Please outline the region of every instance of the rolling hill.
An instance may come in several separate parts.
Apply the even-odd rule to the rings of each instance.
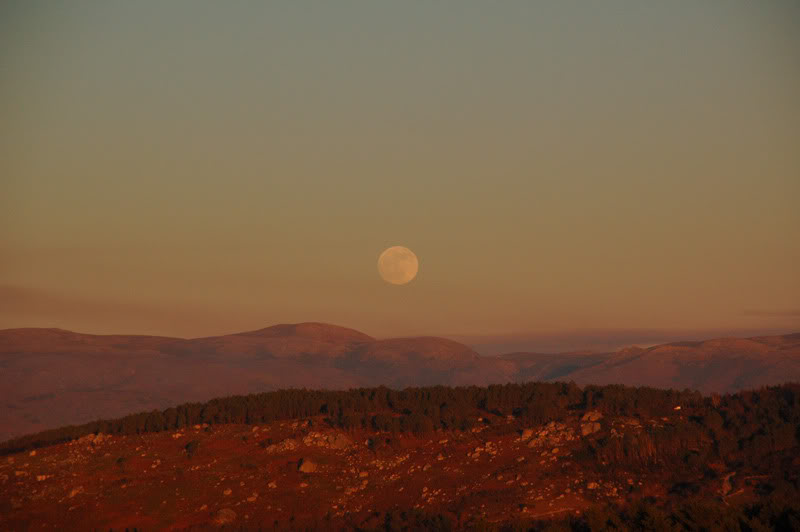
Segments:
[[[480,385],[537,380],[548,381],[574,381],[580,384],[620,384],[674,388],[694,388],[706,392],[728,392],[800,379],[800,334],[744,339],[724,339],[627,349],[612,353],[579,353],[557,354],[518,353],[484,358],[467,346],[447,339],[435,337],[376,339],[352,329],[320,323],[282,324],[254,331],[195,339],[126,335],[88,335],[57,329],[10,329],[0,331],[0,388],[4,390],[0,407],[0,440],[44,429],[217,397],[285,388],[342,389],[382,385],[396,388],[427,385]]]

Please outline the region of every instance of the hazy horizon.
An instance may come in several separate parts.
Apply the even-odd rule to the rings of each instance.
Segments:
[[[378,336],[426,335],[502,337],[581,330],[800,330],[800,149],[800,4],[793,2],[700,4],[688,2],[655,4],[617,1],[595,5],[512,3],[494,7],[477,2],[442,4],[137,2],[133,3],[75,2],[56,4],[11,1],[0,8],[0,328],[42,326],[89,332],[201,336],[253,329],[277,323],[316,321],[340,324]],[[419,257],[419,275],[407,285],[391,286],[381,280],[375,267],[379,253],[393,244],[407,246]]]
[[[539,332],[526,331],[492,335],[465,334],[455,333],[428,334],[374,335],[369,331],[339,323],[327,323],[330,325],[352,329],[378,339],[397,338],[411,338],[423,336],[441,337],[459,342],[469,347],[482,356],[492,356],[517,353],[562,354],[589,352],[599,353],[612,352],[629,347],[647,347],[674,342],[689,341],[699,341],[735,337],[741,338],[778,336],[800,333],[797,329],[776,328],[728,329],[660,329],[656,328],[626,329],[579,329]],[[230,335],[251,331],[246,329],[217,331],[196,335],[178,335],[147,333],[132,330],[100,331],[73,329],[55,326],[0,328],[0,332],[11,329],[44,329],[53,328],[82,334],[101,335],[163,336],[187,339]],[[251,329],[255,330],[287,323],[270,323]]]

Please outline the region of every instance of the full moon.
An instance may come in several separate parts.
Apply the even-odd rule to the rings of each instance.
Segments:
[[[407,283],[414,279],[418,271],[418,260],[416,255],[412,251],[405,247],[401,246],[393,246],[383,251],[379,257],[378,262],[378,270],[382,278],[391,284],[402,285]]]

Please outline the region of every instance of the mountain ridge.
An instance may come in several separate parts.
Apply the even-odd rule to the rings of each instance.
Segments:
[[[252,393],[283,388],[343,389],[384,385],[395,388],[428,385],[483,385],[530,381],[573,381],[581,385],[620,384],[724,393],[800,379],[800,332],[782,336],[712,339],[696,342],[677,342],[642,348],[633,346],[613,352],[541,353],[518,352],[494,356],[482,356],[470,347],[450,339],[431,336],[377,339],[354,329],[317,322],[280,324],[255,330],[216,336],[188,338],[140,335],[94,335],[53,328],[21,328],[0,330],[0,387],[6,390],[4,404],[0,405],[0,439],[59,426],[221,396]]]

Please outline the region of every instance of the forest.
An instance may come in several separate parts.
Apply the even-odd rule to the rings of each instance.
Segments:
[[[671,415],[677,406],[683,409],[682,423],[646,430],[634,436],[591,442],[587,451],[605,461],[635,461],[641,463],[679,459],[687,465],[700,465],[710,460],[722,460],[729,464],[760,461],[777,452],[795,447],[800,439],[800,384],[790,384],[740,392],[735,394],[704,396],[692,390],[679,391],[617,385],[580,387],[572,383],[532,383],[460,387],[439,386],[398,390],[382,387],[336,391],[293,389],[214,399],[205,403],[189,403],[166,409],[139,413],[112,420],[100,420],[77,426],[70,426],[21,437],[0,444],[0,453],[7,454],[73,440],[91,433],[130,435],[172,430],[201,423],[216,424],[230,423],[261,424],[282,420],[321,417],[327,425],[347,430],[354,429],[421,434],[440,429],[468,430],[478,423],[492,424],[492,419],[513,417],[515,423],[505,430],[562,420],[576,411],[596,410],[605,414],[638,418],[655,418]]]
[[[364,532],[394,532],[422,530],[447,532],[463,528],[483,532],[520,532],[524,531],[549,532],[585,532],[610,530],[622,532],[644,531],[673,532],[689,530],[696,531],[765,531],[769,530],[788,531],[800,530],[800,504],[791,498],[768,496],[756,503],[732,505],[728,506],[706,501],[687,501],[667,510],[650,501],[639,501],[627,507],[620,507],[611,504],[597,505],[579,516],[551,520],[519,519],[504,523],[491,523],[477,519],[468,523],[463,527],[458,527],[451,515],[440,513],[428,513],[415,510],[399,510],[391,512],[376,512],[372,520],[377,524],[372,527],[351,527]],[[312,526],[316,530],[335,530],[323,521]],[[287,524],[276,523],[276,530],[291,529]]]

